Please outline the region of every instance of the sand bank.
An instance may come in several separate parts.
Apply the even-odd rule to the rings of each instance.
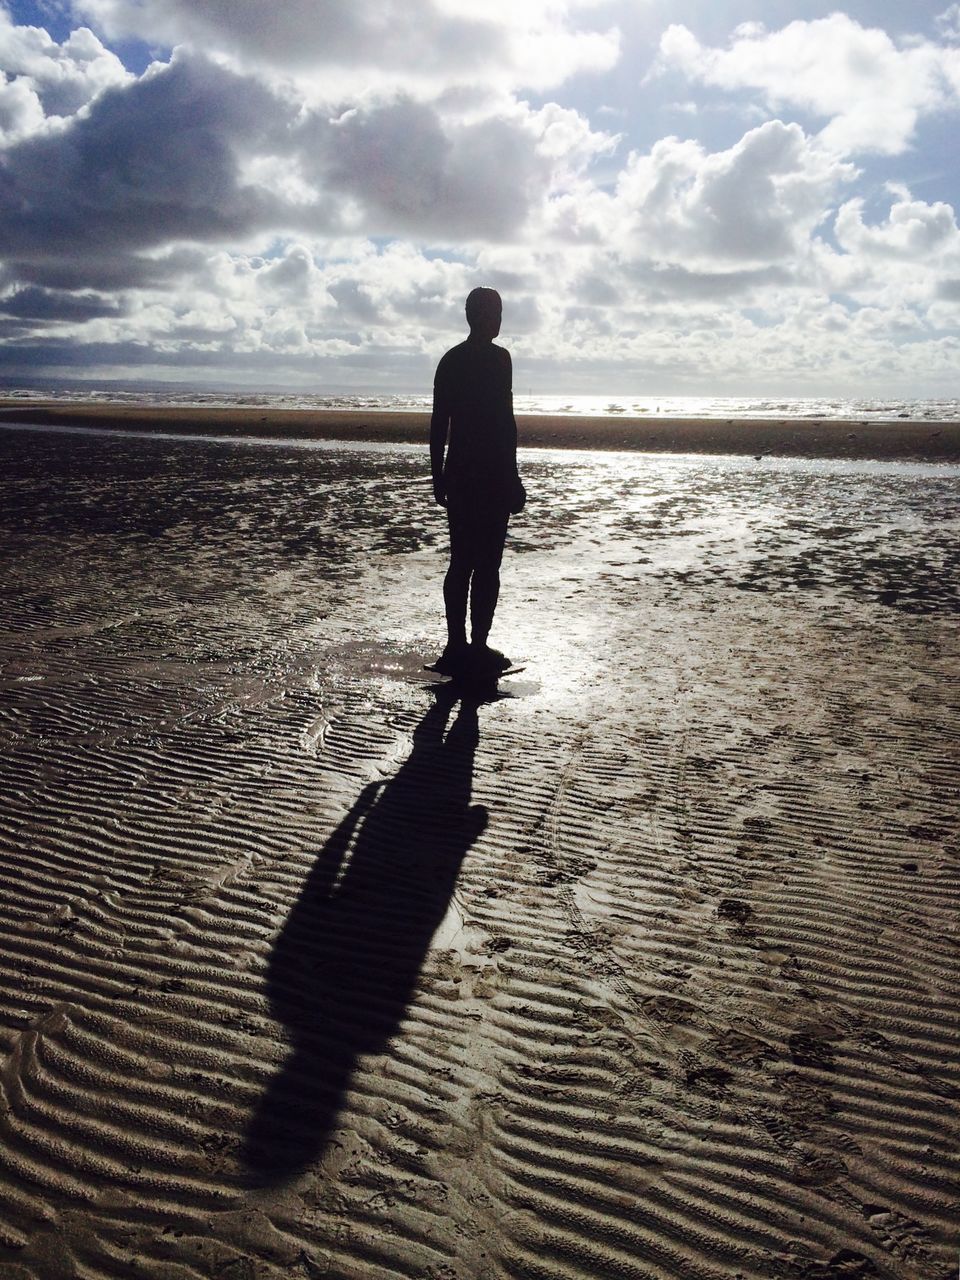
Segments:
[[[960,461],[960,423],[760,419],[591,418],[555,415],[524,415],[518,419],[521,443],[525,447],[625,450],[650,452]],[[17,402],[0,400],[0,421],[181,433],[357,441],[426,443],[429,419],[424,413],[371,411],[265,410],[261,408],[184,408]]]
[[[421,670],[440,642],[445,530],[416,453],[244,447],[217,442],[0,430],[0,1139],[0,1274],[6,1280],[226,1278],[373,1280],[937,1280],[955,1273],[958,1062],[957,620],[959,573],[954,470],[755,464],[751,458],[528,454],[529,508],[510,528],[494,641],[527,667],[490,702],[459,698]]]

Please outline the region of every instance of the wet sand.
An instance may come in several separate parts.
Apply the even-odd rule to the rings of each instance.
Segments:
[[[525,447],[591,449],[678,453],[739,454],[778,456],[960,461],[960,423],[852,420],[742,419],[703,419],[588,417],[553,415],[525,415],[517,420],[521,442]],[[119,430],[284,439],[293,438],[388,443],[426,443],[430,420],[423,412],[274,410],[255,408],[185,408],[19,402],[0,399],[0,421]]]
[[[0,740],[5,781],[0,796],[0,1274],[7,1280],[116,1276],[475,1280],[650,1280],[944,1280],[956,1267],[958,907],[958,467],[924,464],[527,450],[521,460],[531,502],[511,528],[494,640],[525,667],[490,701],[458,698],[421,670],[441,642],[442,512],[430,504],[422,449],[280,444],[0,430]]]

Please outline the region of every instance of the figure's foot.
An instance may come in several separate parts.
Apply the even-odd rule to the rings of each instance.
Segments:
[[[512,664],[510,659],[506,657],[503,653],[484,644],[471,644],[470,649],[471,664],[477,669],[485,672],[498,673],[509,669]]]
[[[470,649],[466,643],[452,644],[448,642],[439,658],[432,665],[432,670],[444,675],[456,675],[464,670],[470,659]]]

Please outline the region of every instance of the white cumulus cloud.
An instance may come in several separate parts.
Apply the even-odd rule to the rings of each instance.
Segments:
[[[15,24],[6,9],[0,6],[0,142],[8,143],[42,130],[49,118],[70,117],[108,88],[128,83],[132,78],[119,59],[87,28],[78,28],[62,43],[58,43],[43,28]]]
[[[859,197],[845,202],[838,212],[835,229],[838,242],[848,253],[895,259],[915,264],[948,257],[955,257],[960,267],[960,234],[953,208],[944,202],[928,203],[910,198],[909,192],[904,192],[893,202],[887,219],[880,224],[868,225],[863,218],[864,201]]]
[[[736,268],[792,261],[803,254],[813,229],[826,217],[839,186],[853,178],[856,170],[809,140],[799,125],[771,121],[749,131],[730,149],[710,154],[697,141],[666,138],[655,144],[648,155],[631,154],[619,179],[613,204],[618,240],[626,253],[642,254],[661,262],[694,267],[726,266]]]
[[[839,11],[823,19],[791,22],[779,31],[769,32],[755,24],[739,29],[726,49],[705,46],[682,24],[669,27],[660,41],[659,66],[678,69],[695,81],[729,90],[758,90],[772,111],[792,107],[828,120],[821,137],[825,144],[844,154],[867,152],[892,155],[900,153],[911,143],[920,116],[947,107],[960,105],[957,52],[919,39],[900,49],[882,29],[865,27]]]

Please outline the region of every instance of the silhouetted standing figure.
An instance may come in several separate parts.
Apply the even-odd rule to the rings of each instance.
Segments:
[[[431,465],[435,500],[447,508],[450,537],[450,561],[443,587],[448,642],[434,669],[452,676],[469,672],[496,674],[510,666],[510,660],[487,644],[499,593],[499,572],[510,514],[521,511],[526,496],[516,468],[517,431],[512,402],[512,364],[508,350],[493,343],[501,327],[502,305],[499,294],[491,288],[475,288],[466,299],[466,317],[471,332],[466,340],[445,353],[436,369],[430,439]],[[466,627],[468,599],[472,642],[467,644]]]

